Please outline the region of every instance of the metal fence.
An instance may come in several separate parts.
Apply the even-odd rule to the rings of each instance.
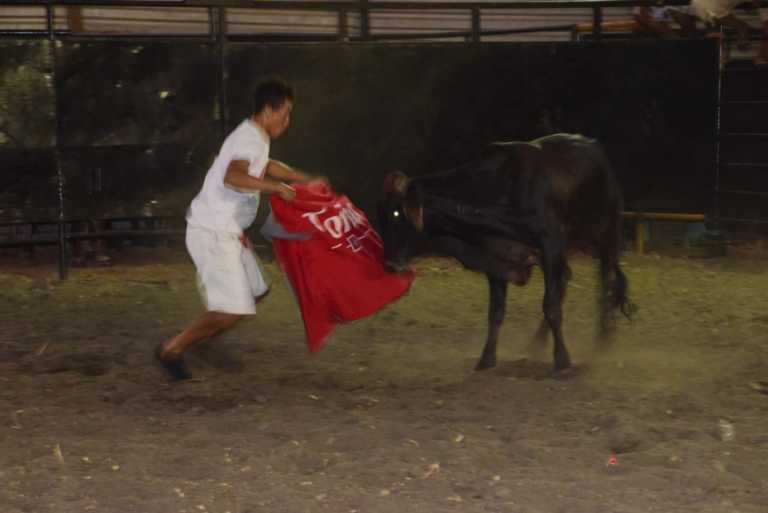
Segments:
[[[609,37],[614,29],[626,34],[630,30],[621,20],[627,21],[632,6],[662,4],[628,0],[607,0],[479,2],[418,2],[357,0],[343,1],[321,1],[169,0],[109,1],[65,0],[42,2],[7,0],[3,8],[31,8],[36,12],[23,11],[0,31],[0,38],[46,39],[52,73],[61,57],[61,43],[118,42],[175,42],[198,43],[207,47],[218,66],[216,105],[219,135],[223,137],[230,125],[226,62],[231,47],[240,43],[304,43],[335,42],[341,44],[403,42],[449,42],[476,43],[501,41],[534,40],[540,34],[548,40],[577,40],[585,38],[596,41]],[[67,273],[67,241],[93,237],[94,231],[83,231],[74,216],[65,208],[64,189],[67,178],[67,153],[73,151],[73,142],[63,144],[62,133],[66,132],[60,115],[55,115],[50,158],[56,171],[55,187],[58,199],[56,220],[62,279]],[[156,13],[174,13],[167,20],[146,19],[146,8]],[[669,0],[662,5],[674,6],[687,4],[687,0]],[[718,168],[715,196],[722,194],[719,181],[722,174]],[[60,97],[53,98],[57,113],[61,110]],[[92,176],[92,184],[101,184],[101,174]],[[120,17],[109,18],[118,9]]]
[[[102,1],[60,1],[38,2],[11,0],[4,5],[37,9],[36,13],[26,10],[16,11],[15,20],[7,21],[5,31],[33,35],[52,31],[63,36],[109,37],[146,35],[199,37],[204,36],[267,41],[361,41],[453,39],[478,42],[497,40],[506,36],[545,34],[548,40],[570,37],[579,25],[600,37],[606,22],[627,21],[631,18],[631,7],[639,5],[662,5],[661,3],[625,0],[521,1],[371,1],[367,0],[315,1],[272,0],[262,1],[227,0],[133,1],[128,0]],[[686,0],[668,0],[663,5],[684,5]],[[46,23],[43,11],[48,11]]]

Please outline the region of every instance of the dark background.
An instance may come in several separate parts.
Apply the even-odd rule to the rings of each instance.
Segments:
[[[251,88],[259,77],[277,72],[296,85],[297,97],[291,129],[272,146],[272,156],[308,171],[329,175],[335,186],[372,215],[384,173],[396,168],[415,175],[447,169],[473,158],[490,141],[531,139],[557,131],[579,132],[603,141],[624,190],[628,210],[712,212],[715,180],[715,117],[717,97],[717,56],[714,42],[625,41],[539,44],[285,45],[230,44],[226,57],[226,122],[221,121],[221,71],[215,47],[197,43],[62,43],[57,47],[55,72],[48,41],[0,41],[0,221],[56,219],[57,213],[57,176],[53,149],[57,134],[64,182],[65,214],[69,218],[147,215],[183,216],[222,140],[222,136],[248,115]]]

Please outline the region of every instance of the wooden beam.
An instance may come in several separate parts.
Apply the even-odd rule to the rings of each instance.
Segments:
[[[704,221],[708,218],[705,214],[697,213],[670,213],[648,212],[634,212],[631,211],[627,212],[623,212],[622,214],[624,218],[641,220],[655,220],[678,221],[696,222],[697,221]]]
[[[616,21],[602,22],[601,25],[602,32],[632,32],[637,29],[637,23],[631,20],[625,21]],[[576,31],[579,33],[593,33],[595,29],[594,23],[580,23],[576,25]]]

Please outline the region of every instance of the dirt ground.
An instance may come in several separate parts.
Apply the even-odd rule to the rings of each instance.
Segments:
[[[442,259],[418,261],[419,276],[408,296],[374,316],[339,328],[319,355],[307,354],[298,310],[275,264],[266,264],[274,289],[255,316],[188,357],[195,381],[170,384],[150,357],[155,344],[178,331],[200,311],[191,264],[181,250],[135,248],[115,255],[114,267],[72,269],[69,281],[58,282],[53,258],[32,260],[5,255],[0,269],[0,512],[277,513],[503,512],[507,513],[766,512],[768,507],[768,395],[758,385],[768,379],[768,261],[730,258],[692,259],[626,255],[625,267],[638,311],[634,321],[619,320],[616,347],[607,354],[593,351],[595,316],[594,272],[589,259],[573,260],[574,276],[565,307],[565,335],[578,371],[566,378],[552,377],[549,351],[534,358],[527,349],[539,319],[542,285],[538,274],[526,289],[511,289],[496,370],[473,372],[486,331],[487,289],[483,278]]]

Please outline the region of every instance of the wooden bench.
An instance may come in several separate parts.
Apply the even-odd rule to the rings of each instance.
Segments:
[[[635,220],[634,241],[634,251],[642,255],[645,250],[645,241],[647,237],[646,225],[645,221],[671,221],[694,222],[703,222],[707,220],[707,215],[699,213],[672,213],[642,212],[629,211],[621,213],[625,219]]]

